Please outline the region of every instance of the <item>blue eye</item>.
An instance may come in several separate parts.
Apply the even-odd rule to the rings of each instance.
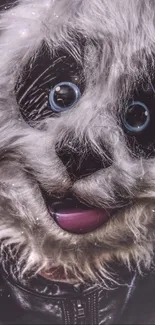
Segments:
[[[134,101],[129,105],[127,106],[123,121],[125,128],[129,131],[134,133],[138,133],[146,129],[150,121],[150,114],[149,110],[146,105],[142,102],[138,101]]]
[[[67,110],[71,108],[77,103],[81,96],[81,93],[79,87],[74,84],[70,82],[60,82],[62,83],[58,83],[53,89],[51,89],[49,96],[49,102],[51,107],[54,112],[61,112]]]

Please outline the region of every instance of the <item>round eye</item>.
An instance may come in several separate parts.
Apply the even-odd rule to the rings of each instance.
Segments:
[[[69,109],[73,107],[73,105],[75,105],[81,96],[81,93],[79,88],[74,84],[70,82],[62,82],[58,84],[50,91],[49,100],[52,110],[56,112],[61,112]]]
[[[149,110],[145,104],[141,102],[137,101],[133,101],[127,108],[125,113],[124,120],[124,125],[127,130],[131,132],[135,132],[137,133],[142,131],[145,130],[148,125],[150,121],[150,114]]]

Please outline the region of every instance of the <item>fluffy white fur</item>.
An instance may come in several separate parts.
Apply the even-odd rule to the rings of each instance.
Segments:
[[[110,276],[106,270],[106,265],[116,259],[123,261],[130,268],[134,260],[140,272],[145,267],[149,268],[151,264],[153,255],[155,235],[155,162],[154,158],[133,157],[128,147],[118,116],[123,109],[123,104],[126,99],[139,80],[149,79],[148,62],[152,72],[154,72],[155,36],[155,2],[139,0],[90,0],[19,0],[15,6],[7,10],[3,9],[0,14],[0,232],[2,259],[4,248],[14,243],[21,253],[18,262],[21,278],[27,270],[40,270],[63,266],[66,273],[73,272],[78,280],[82,281],[86,278],[94,279],[96,275],[96,268],[105,279]],[[22,73],[23,68],[31,57],[35,59],[43,41],[47,44],[52,56],[56,55],[58,48],[68,50],[79,62],[81,50],[78,41],[80,35],[86,39],[84,59],[84,69],[86,81],[86,88],[84,94],[78,104],[70,111],[64,113],[57,119],[51,118],[46,121],[46,131],[41,131],[26,124],[21,117],[14,90],[17,80]],[[51,195],[71,189],[78,198],[97,207],[105,208],[107,207],[118,208],[116,215],[103,227],[92,233],[80,236],[67,233],[58,227],[49,215],[40,190],[40,186]],[[71,131],[75,138],[84,145],[89,143],[93,151],[97,152],[104,161],[105,156],[99,140],[102,139],[105,147],[109,150],[112,156],[112,162],[110,167],[97,172],[72,184],[65,167],[55,152],[56,139],[67,141]]]

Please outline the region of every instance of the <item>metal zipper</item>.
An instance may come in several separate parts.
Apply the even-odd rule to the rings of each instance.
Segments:
[[[90,294],[87,299],[89,300],[87,300],[88,302],[88,314],[90,315],[91,323],[91,324],[96,325],[98,324],[98,313],[97,309],[98,303],[98,297],[97,292],[93,292],[95,293]]]
[[[78,325],[84,325],[85,323],[85,310],[84,305],[83,305],[81,300],[77,300],[77,315]]]

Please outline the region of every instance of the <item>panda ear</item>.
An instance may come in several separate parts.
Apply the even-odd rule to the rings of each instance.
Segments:
[[[0,0],[0,11],[3,10],[7,10],[12,8],[17,5],[19,1],[17,0]]]

